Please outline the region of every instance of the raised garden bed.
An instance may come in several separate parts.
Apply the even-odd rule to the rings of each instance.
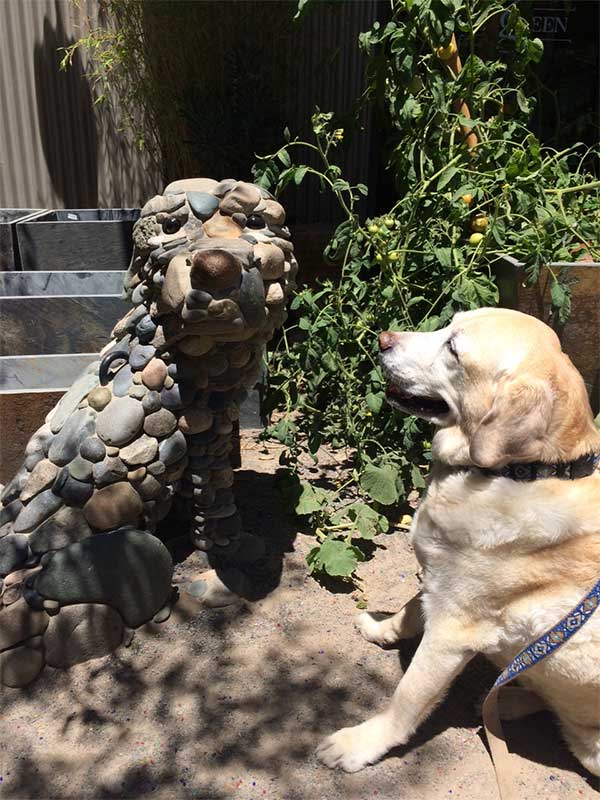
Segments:
[[[527,313],[547,321],[550,315],[550,292],[552,284],[552,275],[567,269],[568,280],[572,281],[572,308],[570,317],[564,326],[555,327],[562,343],[563,348],[583,376],[588,389],[593,410],[596,415],[600,410],[600,263],[583,261],[553,263],[543,269],[535,286],[527,286],[522,263],[508,255],[497,263],[495,273],[500,292],[500,305]]]
[[[36,215],[44,213],[44,209],[15,209],[5,208],[0,210],[0,271],[8,271],[19,270],[21,266],[17,239],[16,224],[29,219]]]
[[[3,435],[0,439],[0,483],[10,479],[22,461],[23,450],[30,436],[43,422],[46,415],[79,374],[97,359],[97,354],[108,341],[113,325],[127,310],[130,305],[120,299],[123,271],[87,272],[39,272],[0,272],[0,315],[3,327],[3,335],[0,341],[0,417]]]
[[[139,209],[65,209],[48,211],[32,218],[18,223],[16,227],[22,270],[53,270],[70,271],[93,270],[125,270],[131,258],[133,225],[139,217]]]

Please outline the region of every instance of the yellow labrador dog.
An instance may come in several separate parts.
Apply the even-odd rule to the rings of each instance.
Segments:
[[[600,448],[600,432],[596,429],[582,378],[564,353],[553,330],[535,318],[506,309],[482,309],[456,315],[449,327],[432,333],[383,333],[380,338],[381,361],[389,379],[388,399],[395,407],[433,422],[438,429],[433,440],[434,464],[426,497],[413,521],[412,543],[423,570],[423,592],[395,615],[377,621],[367,613],[358,618],[358,628],[367,640],[384,646],[423,632],[422,640],[388,707],[362,724],[335,732],[319,746],[318,755],[327,766],[354,772],[378,760],[393,747],[404,743],[444,696],[451,683],[476,653],[483,653],[501,669],[520,651],[570,611],[600,577],[600,473],[596,470]],[[574,754],[591,773],[600,776],[600,610],[564,646],[521,676],[521,682],[558,715],[567,741]]]

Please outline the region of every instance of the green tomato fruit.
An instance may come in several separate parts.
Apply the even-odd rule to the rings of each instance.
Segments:
[[[484,234],[479,232],[475,232],[470,235],[469,240],[469,244],[473,246],[477,246],[484,238]]]

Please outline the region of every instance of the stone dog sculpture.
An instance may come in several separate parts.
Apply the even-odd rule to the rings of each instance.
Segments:
[[[297,271],[283,207],[257,185],[232,180],[189,179],[174,182],[145,205],[133,232],[134,250],[123,293],[134,306],[113,328],[113,339],[58,403],[26,446],[24,463],[0,496],[0,575],[3,579],[0,616],[0,681],[15,688],[33,681],[45,663],[58,668],[110,652],[122,642],[125,630],[167,617],[174,563],[166,546],[154,533],[172,507],[189,530],[194,547],[225,557],[231,562],[260,556],[260,547],[243,533],[232,490],[233,472],[230,462],[233,422],[238,419],[240,404],[259,373],[264,344],[285,319],[285,304]]]

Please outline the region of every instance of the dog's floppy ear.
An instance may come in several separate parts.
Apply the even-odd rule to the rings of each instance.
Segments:
[[[473,463],[484,468],[501,467],[516,459],[520,461],[534,461],[539,459],[543,441],[549,427],[552,407],[552,395],[547,383],[536,378],[514,378],[506,377],[500,381],[492,406],[475,429],[470,442],[470,456]]]

